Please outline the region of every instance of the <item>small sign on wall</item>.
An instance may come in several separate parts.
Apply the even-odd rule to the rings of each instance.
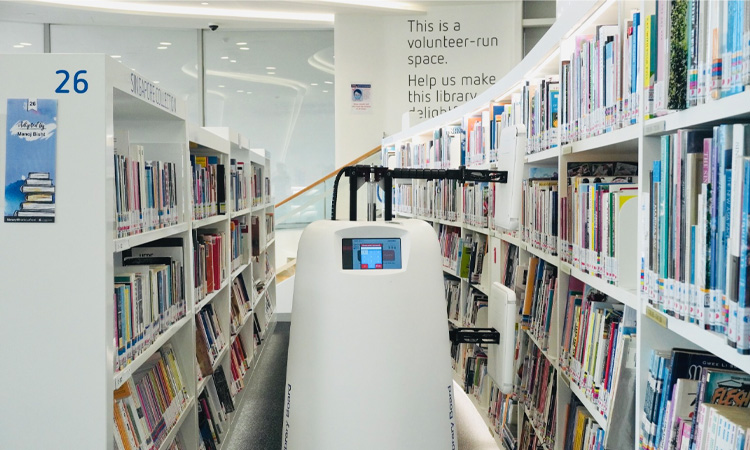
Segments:
[[[357,113],[366,113],[371,112],[372,105],[371,98],[371,84],[351,84],[351,92],[352,112]]]
[[[57,99],[8,99],[7,108],[7,125],[5,206],[4,217],[5,222],[55,222],[55,177],[57,122]]]

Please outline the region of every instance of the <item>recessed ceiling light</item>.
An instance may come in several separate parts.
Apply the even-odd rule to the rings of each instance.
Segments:
[[[237,90],[238,93],[240,93],[244,92],[244,90]]]
[[[330,91],[326,90],[321,91],[324,93],[328,93]]]
[[[160,42],[160,45],[167,46],[171,45],[171,43],[169,42]]]
[[[323,83],[328,84],[332,84],[334,83],[330,81],[326,81]]]
[[[277,68],[275,67],[270,66],[266,67],[266,70],[274,70]]]
[[[161,50],[169,48],[166,46],[160,46],[156,48],[160,50]]]
[[[240,50],[244,50],[245,51],[250,49],[247,47],[240,47]]]
[[[111,55],[112,58],[117,59],[121,58],[121,55]]]
[[[251,91],[249,91],[245,93],[249,94],[253,94],[252,93]]]
[[[202,2],[201,5],[209,5],[209,3],[207,2]]]
[[[311,86],[316,86],[319,84],[317,83],[310,83]]]
[[[159,81],[153,81],[154,84],[159,84]]]
[[[218,85],[219,88],[223,88],[226,86],[224,85]]]
[[[237,61],[233,59],[229,61],[232,63],[236,63]]]
[[[222,60],[226,60],[230,58],[227,56],[222,56],[221,58]]]
[[[25,46],[30,46],[33,44],[29,43],[21,42],[20,45]]]
[[[21,45],[13,45],[14,48],[22,48],[25,46]]]
[[[275,72],[267,72],[268,75],[275,75]]]
[[[247,45],[247,42],[237,42],[236,45],[241,46]]]

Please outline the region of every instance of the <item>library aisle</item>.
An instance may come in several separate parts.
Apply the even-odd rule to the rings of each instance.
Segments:
[[[227,450],[261,450],[281,448],[281,442],[283,419],[283,404],[290,322],[278,322],[256,369],[259,376],[252,377],[246,392],[247,397],[242,407],[232,438],[227,444]],[[460,450],[496,450],[497,446],[478,413],[466,395],[462,395],[458,386],[454,386],[456,390],[456,407],[458,423],[458,441]]]

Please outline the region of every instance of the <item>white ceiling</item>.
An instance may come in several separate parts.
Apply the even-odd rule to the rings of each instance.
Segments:
[[[420,14],[429,6],[485,3],[492,0],[478,1],[445,0],[441,1],[329,0],[223,0],[219,1],[205,0],[116,0],[0,0],[0,20],[39,23],[138,26],[166,28],[207,28],[210,23],[218,24],[221,29],[251,30],[268,29],[333,29],[333,15],[354,13],[393,14]],[[296,14],[296,17],[265,18],[250,17],[257,14],[266,14],[272,12],[287,16]]]

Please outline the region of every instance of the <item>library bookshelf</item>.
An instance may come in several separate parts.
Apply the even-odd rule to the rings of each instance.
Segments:
[[[0,316],[11,319],[2,329],[1,356],[24,370],[3,370],[2,381],[12,387],[1,396],[4,406],[0,419],[6,432],[0,438],[2,448],[118,448],[117,408],[123,403],[112,396],[128,386],[141,386],[144,374],[161,373],[170,385],[165,391],[174,397],[164,413],[166,427],[159,436],[157,448],[200,449],[201,392],[213,384],[212,376],[200,377],[197,352],[202,311],[211,310],[215,318],[213,323],[224,344],[213,361],[212,368],[224,367],[224,374],[231,374],[232,346],[239,339],[246,350],[242,386],[248,381],[275,323],[275,278],[265,278],[265,301],[247,309],[237,330],[232,329],[232,287],[236,278],[244,277],[250,287],[259,262],[251,257],[251,190],[245,191],[247,208],[235,209],[229,167],[233,161],[256,167],[270,178],[270,161],[265,151],[251,150],[247,141],[232,130],[201,128],[185,122],[185,106],[181,99],[106,55],[7,55],[0,59],[0,72],[6,81],[0,89],[0,121],[7,132],[12,125],[5,109],[8,99],[56,99],[56,139],[54,181],[55,215],[53,223],[0,223],[2,298]],[[153,335],[144,340],[122,359],[118,338],[126,320],[119,316],[116,276],[139,267],[131,260],[150,248],[173,253],[169,278],[170,306]],[[142,225],[142,233],[122,233],[117,215],[116,181],[122,173],[114,162],[123,149],[143,152],[142,161],[168,163],[172,174],[169,195],[173,201],[171,222]],[[221,236],[216,248],[216,278],[209,292],[198,292],[202,282],[197,251],[214,236]],[[196,157],[222,166],[221,177],[211,168],[214,207],[196,193]],[[238,241],[238,263],[230,259],[231,220],[247,220],[247,238]],[[0,178],[6,186],[6,164],[16,163],[5,153],[10,131],[0,137]],[[223,429],[221,443],[228,441],[234,412]],[[235,407],[243,401],[241,389],[234,397]],[[243,185],[255,186],[247,171]],[[218,205],[217,190],[226,205],[222,211]],[[45,423],[42,433],[28,427]],[[270,204],[270,196],[261,194],[261,203]],[[265,252],[273,260],[273,244]]]
[[[492,283],[506,283],[516,291],[520,309],[525,295],[536,289],[523,274],[523,284],[505,279],[509,256],[522,269],[542,264],[555,282],[542,328],[526,327],[520,311],[515,339],[517,353],[544,361],[539,370],[546,375],[546,399],[538,405],[527,381],[518,375],[511,392],[501,392],[498,402],[497,384],[486,371],[486,357],[479,348],[454,348],[454,380],[467,391],[500,448],[532,448],[531,441],[548,450],[569,449],[568,404],[585,412],[587,426],[598,429],[589,443],[608,449],[641,448],[642,420],[648,401],[652,351],[679,349],[706,351],[746,374],[750,373],[750,358],[727,343],[727,336],[669,311],[648,296],[649,249],[653,244],[650,226],[652,187],[648,177],[655,160],[663,159],[663,137],[681,130],[750,122],[748,90],[678,111],[653,111],[646,117],[649,91],[644,85],[644,17],[657,14],[662,2],[597,0],[573,2],[523,60],[493,86],[468,103],[382,140],[383,163],[393,167],[426,168],[497,168],[492,150],[506,121],[527,126],[527,152],[524,162],[524,216],[520,230],[504,230],[494,227],[494,187],[452,185],[448,182],[399,180],[394,185],[394,215],[432,222],[442,245],[449,321],[453,326],[487,327],[487,305]],[[604,401],[576,374],[566,349],[569,293],[583,287],[603,293],[614,310],[623,311],[628,332],[618,375],[631,395],[607,395]],[[602,269],[595,260],[609,255],[588,253],[564,235],[565,209],[578,193],[565,187],[575,175],[570,169],[612,162],[637,171],[637,176],[624,181],[630,191],[619,195],[616,220],[609,222],[613,257]],[[623,80],[614,88],[621,89],[619,115],[608,123],[607,99],[589,91],[586,98],[593,105],[589,117],[581,116],[571,125],[577,111],[569,104],[582,103],[583,93],[572,88],[541,83],[562,84],[569,62],[585,41],[610,33],[614,34],[614,53],[622,70],[631,77],[628,91]],[[564,115],[562,106],[555,106],[559,122],[553,127],[542,97],[559,88],[559,103],[568,102]],[[549,227],[534,230],[528,211],[539,213]],[[627,48],[620,39],[625,36],[639,43]],[[517,359],[499,364],[513,364],[520,375],[522,362]],[[461,271],[461,255],[468,251],[467,268]],[[555,178],[555,189],[546,188],[544,183]],[[540,201],[534,192],[549,196]],[[633,27],[637,12],[640,28]],[[656,98],[665,92],[655,88]],[[624,60],[631,65],[626,73]]]

